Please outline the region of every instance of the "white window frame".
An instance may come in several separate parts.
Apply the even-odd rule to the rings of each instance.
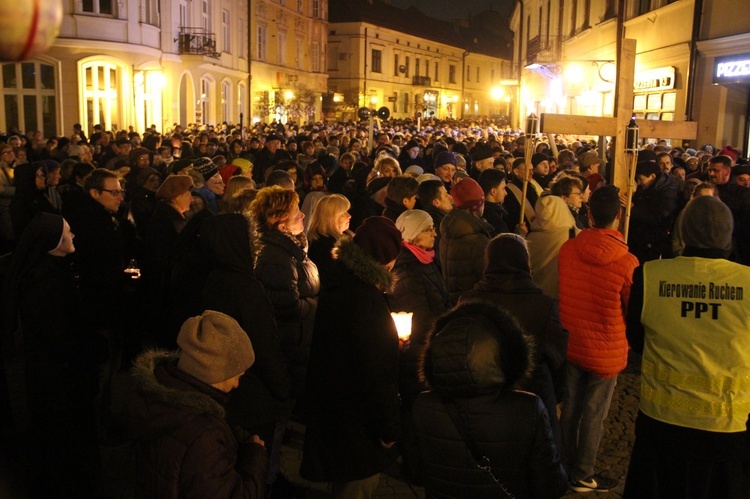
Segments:
[[[231,82],[227,80],[222,82],[221,89],[222,120],[227,123],[233,123],[232,110],[232,101]]]
[[[123,80],[124,72],[121,67],[112,62],[96,60],[81,64],[79,80],[81,88],[82,101],[80,106],[82,118],[81,122],[90,125],[101,124],[106,131],[124,125],[124,119],[122,102],[123,98]],[[91,84],[89,89],[87,74],[89,67],[91,76]],[[89,109],[93,117],[93,123],[88,120]],[[115,76],[115,83],[111,83],[113,71]],[[99,74],[99,68],[102,68],[102,75]],[[93,99],[90,105],[88,99]],[[100,86],[100,75],[102,80]]]
[[[321,18],[321,0],[312,0],[312,17],[315,18]]]
[[[211,4],[211,0],[201,0],[201,14],[202,26],[205,31],[209,33],[213,32],[212,19]]]
[[[17,96],[18,114],[16,118],[19,130],[23,132],[31,129],[25,113],[24,97],[36,97],[36,128],[42,131],[45,138],[57,134],[58,128],[59,114],[58,73],[57,67],[53,64],[42,61],[24,61],[22,62],[11,62],[0,64],[0,70],[7,65],[13,66],[16,73],[16,87],[4,88],[4,82],[0,80],[0,87],[3,97],[0,101],[0,128],[6,130],[10,128],[6,120],[5,96]],[[34,64],[34,73],[35,77],[34,88],[23,88],[22,69],[22,64]],[[52,67],[54,88],[43,89],[41,83],[41,66]],[[51,122],[46,121],[43,111],[45,101],[42,97],[55,97],[51,112],[54,118]],[[45,126],[49,128],[45,132]]]
[[[222,30],[223,52],[231,54],[231,43],[230,20],[230,15],[229,10],[223,8],[222,13]]]
[[[79,2],[75,2],[80,6],[80,13],[82,13],[90,15],[94,15],[110,17],[116,17],[117,13],[117,0],[109,0],[110,2],[112,13],[101,13],[101,4],[102,0],[91,0],[92,4],[91,10],[85,10],[83,0],[79,0]]]

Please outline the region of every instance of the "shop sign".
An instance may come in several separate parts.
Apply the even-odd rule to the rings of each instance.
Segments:
[[[713,75],[713,83],[733,83],[750,82],[750,54],[743,54],[739,55],[717,57],[715,60]]]
[[[667,67],[657,68],[636,73],[634,80],[634,92],[642,92],[660,90],[666,90],[674,88],[675,82],[675,67]]]

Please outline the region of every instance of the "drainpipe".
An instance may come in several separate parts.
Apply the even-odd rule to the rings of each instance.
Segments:
[[[466,76],[465,71],[466,73],[466,57],[471,53],[467,50],[465,50],[462,55],[462,72],[461,95],[461,119],[465,118],[464,117],[465,101],[465,86]]]
[[[693,16],[693,26],[690,47],[690,54],[687,83],[688,90],[686,100],[686,115],[685,117],[687,121],[693,121],[693,109],[695,97],[695,93],[697,82],[698,53],[697,46],[697,40],[700,38],[703,7],[703,0],[695,0]]]

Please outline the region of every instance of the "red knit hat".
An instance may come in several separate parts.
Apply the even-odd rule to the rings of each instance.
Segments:
[[[389,263],[396,259],[401,249],[402,235],[392,220],[381,216],[373,216],[364,220],[357,230],[353,239],[354,243],[363,248],[366,252],[380,263],[384,265]]]
[[[466,178],[451,188],[450,194],[453,198],[456,209],[457,208],[472,210],[477,208],[484,204],[485,200],[483,190],[477,182],[471,178]]]

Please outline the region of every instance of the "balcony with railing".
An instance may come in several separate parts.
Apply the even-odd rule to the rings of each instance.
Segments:
[[[219,58],[220,54],[216,49],[216,37],[214,33],[208,32],[203,28],[189,27],[179,27],[178,39],[174,40],[178,43],[178,54],[183,55],[202,55],[215,58]]]
[[[553,36],[537,36],[528,40],[527,47],[526,65],[548,63],[553,63],[560,60],[560,51],[561,45],[559,36],[555,35]]]

